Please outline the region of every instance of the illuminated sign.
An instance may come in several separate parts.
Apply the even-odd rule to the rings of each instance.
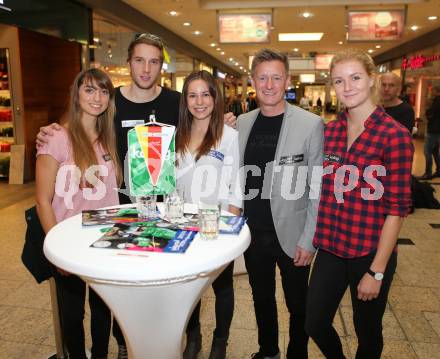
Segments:
[[[266,43],[270,41],[269,37],[272,20],[271,14],[264,13],[264,14],[218,14],[219,40],[220,43]]]
[[[226,74],[218,70],[217,70],[216,74],[218,78],[224,79],[226,78]]]
[[[435,61],[440,60],[440,54],[429,56],[419,55],[413,56],[409,58],[403,58],[401,67],[403,71],[404,70],[410,69],[413,70],[418,69],[424,67],[426,63],[429,63]]]
[[[329,70],[331,61],[334,55],[332,54],[317,54],[315,57],[315,69],[320,70]]]
[[[303,83],[314,83],[315,81],[315,74],[300,74],[299,77],[300,82]]]
[[[393,10],[385,11],[348,11],[348,41],[380,41],[399,40],[401,37],[404,29],[405,21],[405,14],[403,10]]]

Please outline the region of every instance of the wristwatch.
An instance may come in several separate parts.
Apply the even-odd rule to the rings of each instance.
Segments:
[[[367,273],[371,275],[375,280],[380,281],[384,278],[384,274],[380,272],[375,272],[370,269],[369,270],[368,268]]]

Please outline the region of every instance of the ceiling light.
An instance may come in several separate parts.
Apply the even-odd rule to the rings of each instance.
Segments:
[[[222,55],[225,55],[225,52],[223,51],[219,53]]]
[[[233,62],[231,61],[235,60],[231,57],[229,59],[229,61]]]
[[[374,50],[372,49],[368,49],[368,53],[371,53],[369,54],[373,53]]]
[[[219,48],[216,48],[216,51],[221,51],[221,48],[217,47]]]
[[[414,31],[418,30],[420,28],[416,25],[412,25],[414,26],[411,26],[411,30]]]
[[[176,16],[179,14],[175,11],[170,11],[169,14],[171,16]]]
[[[216,45],[216,43],[212,43],[211,42],[210,47],[215,47]]]
[[[235,65],[238,66],[240,64],[237,62],[235,62]]]
[[[300,50],[298,48],[294,48],[293,50],[294,52],[298,52]]]
[[[281,41],[318,41],[322,38],[323,34],[324,33],[279,33],[278,36],[278,40]]]
[[[101,40],[97,37],[94,37],[93,40],[94,42],[98,42]]]
[[[201,31],[197,30],[192,33],[197,36],[200,35],[201,35]]]
[[[243,66],[238,67],[242,70],[243,70]]]
[[[382,48],[381,47],[381,45],[376,45],[375,47],[378,49]]]
[[[185,22],[181,25],[188,27],[192,25],[191,22]]]
[[[434,21],[435,19],[436,21],[438,17],[436,16],[429,16],[428,19],[429,20]]]
[[[314,15],[310,14],[312,13],[305,11],[307,12],[304,12],[300,15],[305,18],[308,18]]]
[[[343,45],[343,41],[339,41],[338,43],[339,45]]]

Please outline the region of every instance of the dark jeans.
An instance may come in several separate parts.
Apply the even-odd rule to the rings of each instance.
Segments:
[[[229,331],[233,316],[234,306],[233,274],[234,262],[231,262],[219,276],[215,280],[212,284],[216,299],[215,304],[216,327],[214,331],[214,336],[218,338],[228,339],[229,335]],[[200,313],[201,301],[199,301],[192,314],[189,320],[186,331],[188,333],[200,326]]]
[[[314,265],[310,281],[307,304],[306,321],[306,331],[316,343],[327,359],[344,359],[341,342],[337,333],[332,324],[336,312],[347,287],[350,287],[353,312],[353,320],[358,342],[358,347],[355,359],[379,359],[383,350],[382,319],[386,305],[389,290],[396,267],[397,261],[397,253],[392,254],[388,263],[378,298],[370,301],[357,300],[357,287],[362,277],[370,267],[374,258],[375,252],[363,257],[351,259],[342,258],[325,251],[319,250]]]
[[[280,270],[286,304],[290,314],[290,320],[289,331],[290,339],[287,351],[287,359],[308,358],[307,349],[308,337],[304,329],[307,288],[307,284],[310,267],[296,267],[293,263],[293,259],[286,255],[280,245],[276,233],[272,231],[260,231],[251,229],[252,242],[245,253],[245,261],[251,287],[258,329],[258,340],[261,352],[267,356],[274,356],[279,352],[278,343],[278,323],[277,308],[275,296],[276,283],[275,278],[275,270],[277,264]]]
[[[434,133],[427,133],[426,135],[424,147],[425,163],[426,168],[425,169],[425,174],[432,175],[432,165],[433,161],[432,159],[433,157],[436,165],[436,172],[440,174],[440,156],[439,152],[440,140],[440,134]]]
[[[62,276],[56,271],[55,278],[60,306],[60,312],[63,336],[69,353],[69,359],[86,359],[83,322],[86,291],[86,286],[85,282],[75,275]],[[107,357],[111,322],[111,313],[108,307],[96,293],[89,287],[89,301],[91,316],[91,327],[92,347],[91,352],[94,357]]]

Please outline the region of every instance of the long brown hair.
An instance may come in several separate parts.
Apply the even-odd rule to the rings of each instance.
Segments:
[[[117,153],[116,146],[114,124],[115,106],[114,102],[115,90],[109,77],[103,71],[93,68],[81,72],[77,75],[71,88],[70,107],[67,123],[67,130],[71,143],[74,161],[84,175],[86,169],[98,163],[93,146],[83,127],[81,120],[83,112],[79,103],[79,89],[82,84],[92,84],[94,80],[97,86],[101,89],[107,90],[109,94],[109,103],[108,107],[103,113],[98,116],[96,123],[97,141],[110,156],[113,162],[118,185],[122,183],[122,172]]]
[[[222,95],[214,77],[208,72],[203,70],[201,71],[191,73],[185,80],[183,87],[182,95],[180,99],[179,116],[179,120],[176,133],[176,152],[182,154],[189,150],[188,149],[191,135],[191,129],[193,117],[188,108],[188,102],[187,100],[189,84],[193,81],[199,79],[205,81],[208,86],[210,95],[212,96],[214,102],[214,106],[207,132],[201,144],[197,150],[196,157],[196,161],[202,156],[207,154],[213,147],[216,148],[222,138],[224,122],[224,105]]]

